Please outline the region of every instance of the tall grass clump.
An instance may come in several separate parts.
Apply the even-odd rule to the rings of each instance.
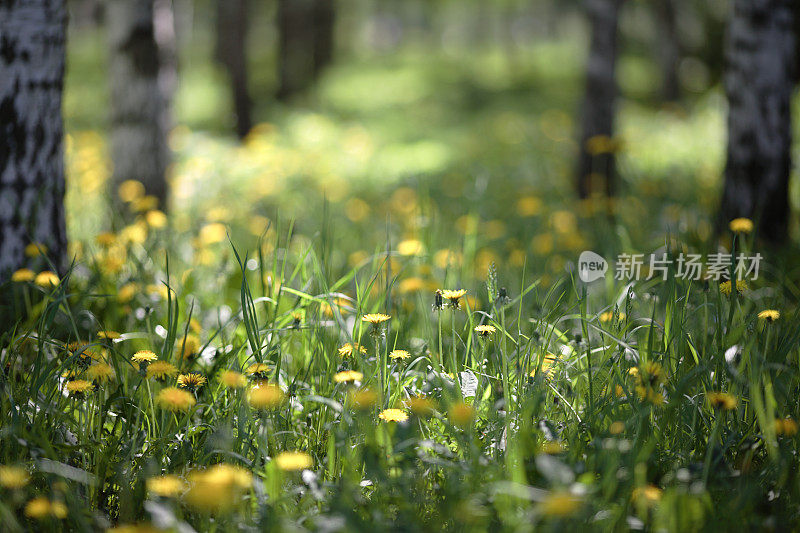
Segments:
[[[797,467],[800,341],[794,305],[773,268],[752,284],[684,280],[671,268],[665,278],[584,283],[568,272],[546,277],[533,266],[475,271],[463,257],[477,254],[467,231],[460,248],[443,246],[435,234],[386,242],[342,269],[332,225],[307,238],[293,225],[263,227],[254,249],[245,252],[223,224],[203,226],[194,244],[195,264],[162,251],[184,249],[174,235],[145,217],[120,231],[97,238],[63,276],[19,273],[4,288],[16,307],[0,340],[0,518],[4,530],[224,531],[237,530],[490,530],[637,529],[687,531],[710,529],[786,529],[797,523],[800,501]],[[741,233],[740,250],[755,246]]]

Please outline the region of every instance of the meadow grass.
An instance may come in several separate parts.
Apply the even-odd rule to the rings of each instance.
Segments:
[[[674,531],[791,528],[798,521],[797,430],[799,403],[796,265],[790,256],[759,249],[750,233],[714,235],[711,216],[722,164],[721,112],[714,92],[689,104],[686,115],[624,102],[619,123],[627,141],[619,154],[622,178],[619,198],[573,201],[570,182],[579,59],[557,42],[531,50],[530,69],[516,70],[479,51],[467,60],[412,53],[340,64],[325,76],[309,108],[275,108],[240,146],[219,133],[214,99],[225,93],[189,61],[185,78],[207,86],[180,91],[176,105],[181,125],[169,136],[173,154],[171,211],[164,215],[134,182],[116,190],[127,211],[113,214],[106,196],[111,165],[96,102],[86,97],[99,74],[67,77],[68,223],[75,262],[62,278],[41,274],[55,268],[42,260],[0,289],[12,306],[0,337],[0,522],[5,530],[217,530],[486,530],[641,529]],[[766,254],[760,277],[740,292],[715,280],[687,281],[672,268],[666,279],[614,280],[581,283],[574,269],[580,251],[592,249],[610,260],[623,252],[713,253],[719,246]],[[96,67],[96,41],[71,43],[72,64],[84,72]],[[374,84],[414,89],[376,95]],[[699,127],[707,144],[691,141]]]
[[[6,529],[90,529],[148,522],[155,527],[224,530],[243,527],[292,529],[515,530],[574,527],[684,530],[780,527],[795,523],[798,508],[796,466],[798,332],[791,312],[769,274],[740,292],[714,282],[690,282],[674,276],[626,285],[610,278],[588,285],[567,274],[547,284],[523,268],[520,280],[506,280],[491,263],[483,282],[457,272],[464,248],[437,265],[425,251],[438,248],[432,240],[392,242],[341,273],[331,267],[332,228],[324,225],[313,239],[299,239],[293,224],[265,227],[256,249],[247,254],[228,241],[224,227],[205,231],[206,244],[233,253],[211,267],[179,268],[162,247],[170,238],[151,212],[118,233],[101,236],[61,280],[19,277],[8,287],[18,307],[14,327],[2,337],[2,519]],[[155,372],[157,364],[172,364],[172,371]],[[768,308],[781,315],[757,316]],[[753,246],[746,234],[740,246]]]

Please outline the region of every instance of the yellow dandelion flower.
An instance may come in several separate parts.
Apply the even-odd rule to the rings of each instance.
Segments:
[[[335,310],[337,310],[343,315],[347,314],[351,310],[350,303],[347,299],[339,297],[333,300],[333,305],[327,302],[320,302],[320,308],[321,312],[326,316],[331,317],[335,317]]]
[[[402,360],[409,359],[412,355],[406,350],[400,349],[396,349],[389,353],[389,357],[394,360]]]
[[[496,328],[491,325],[479,325],[474,328],[474,331],[479,335],[484,338],[488,337],[496,332]]]
[[[124,304],[130,302],[136,295],[139,289],[138,284],[132,282],[124,285],[118,290],[117,295],[117,301]]]
[[[187,334],[179,341],[177,345],[180,350],[178,357],[181,359],[189,360],[195,358],[198,354],[201,348],[201,343],[199,338],[193,334]]]
[[[199,240],[202,245],[208,245],[217,243],[222,241],[225,239],[227,232],[226,226],[220,223],[211,223],[202,227],[199,234]]]
[[[25,516],[33,519],[42,520],[49,518],[63,519],[67,517],[68,511],[66,507],[62,502],[52,501],[44,497],[37,497],[27,502],[24,511]]]
[[[384,410],[378,415],[380,419],[386,422],[403,422],[408,420],[408,416],[403,410],[394,408],[390,408]]]
[[[464,289],[460,289],[456,290],[441,290],[441,297],[447,300],[450,307],[456,309],[460,308],[460,299],[468,292]]]
[[[618,435],[622,433],[625,429],[625,425],[623,422],[619,421],[614,421],[609,427],[609,432],[613,435]]]
[[[432,415],[436,407],[434,401],[426,397],[420,396],[413,396],[404,402],[405,406],[411,410],[416,416],[428,416]]]
[[[709,392],[707,395],[707,400],[710,406],[715,409],[728,410],[734,410],[738,405],[738,398],[730,393],[722,392]]]
[[[41,243],[30,243],[25,247],[24,252],[26,256],[31,258],[40,256],[47,253],[48,247]]]
[[[191,391],[194,391],[200,388],[206,383],[207,379],[199,373],[195,372],[188,372],[190,373],[180,374],[178,377],[177,382],[179,387],[185,388]]]
[[[301,310],[296,310],[291,313],[291,315],[292,319],[295,326],[299,326],[302,322],[305,316],[303,311]]]
[[[604,323],[607,323],[612,321],[614,317],[614,311],[607,311],[599,314],[599,320]],[[618,321],[624,321],[626,314],[619,312],[618,315]]]
[[[475,408],[468,404],[461,402],[449,406],[448,417],[452,424],[463,428],[470,427],[476,416]]]
[[[241,501],[242,493],[252,485],[252,474],[245,469],[232,465],[220,464],[212,467],[207,470],[192,473],[189,477],[189,488],[184,497],[185,501],[191,506],[200,512],[213,513],[224,512],[229,510]]]
[[[50,271],[45,271],[36,275],[34,280],[35,284],[41,287],[45,288],[49,288],[58,285],[60,281],[58,276],[54,273]]]
[[[230,370],[226,370],[220,373],[219,379],[226,387],[234,389],[239,388],[243,388],[247,386],[247,379],[242,373]]]
[[[93,386],[91,382],[81,379],[76,379],[67,382],[65,386],[68,393],[72,396],[77,397],[81,397],[92,390],[93,390]]]
[[[424,244],[420,241],[415,239],[409,239],[399,242],[397,249],[399,254],[405,256],[417,256],[425,254],[425,248]]]
[[[631,497],[631,501],[644,503],[649,506],[651,506],[660,501],[662,496],[662,490],[654,485],[647,485],[643,487],[638,487],[633,490]]]
[[[390,320],[391,316],[379,313],[369,314],[363,316],[361,320],[377,326],[378,325],[389,320]]]
[[[99,245],[105,247],[109,247],[115,244],[117,237],[114,233],[108,232],[104,232],[96,235],[95,242]]]
[[[632,368],[628,373],[636,377],[638,385],[649,387],[654,387],[664,382],[665,378],[662,365],[654,361],[648,361],[637,367],[635,373]]]
[[[339,372],[334,375],[334,381],[337,383],[342,383],[358,381],[363,381],[363,374],[359,372],[351,370],[347,370]]]
[[[339,355],[344,357],[351,356],[355,350],[365,355],[367,352],[366,348],[357,343],[349,343],[340,347],[338,350]]]
[[[145,195],[145,187],[140,181],[134,180],[125,180],[118,186],[117,193],[120,199],[124,202],[131,202]]]
[[[249,375],[255,379],[261,379],[265,378],[270,371],[270,369],[268,365],[264,363],[254,363],[249,365],[245,371],[245,373]]]
[[[87,377],[93,381],[99,383],[105,383],[115,379],[115,374],[113,368],[108,363],[97,363],[90,366],[87,370]]]
[[[655,406],[662,406],[665,402],[665,398],[661,392],[652,388],[643,386],[636,386],[635,389],[638,395],[641,400],[649,403]]]
[[[174,387],[169,387],[161,390],[158,394],[156,400],[161,408],[167,410],[174,412],[186,412],[194,406],[196,401],[192,394],[184,390]]]
[[[154,210],[158,207],[158,198],[152,195],[147,195],[140,198],[134,199],[131,203],[131,209],[135,212],[143,212],[147,211]]]
[[[398,283],[398,291],[402,294],[407,294],[415,292],[419,292],[428,289],[428,283],[421,278],[415,277],[411,277],[403,280]]]
[[[12,274],[11,279],[14,282],[29,282],[35,279],[36,275],[31,269],[23,268],[16,271]]]
[[[148,365],[146,372],[146,377],[155,379],[159,381],[164,381],[177,375],[178,371],[174,365],[164,361],[155,361]]]
[[[540,513],[546,516],[557,517],[564,517],[572,515],[580,509],[581,505],[581,499],[567,492],[555,492],[549,494],[544,500],[540,502],[537,508]]]
[[[549,455],[555,455],[559,454],[563,452],[565,448],[561,442],[557,441],[547,441],[542,444],[541,449],[542,452]]]
[[[79,369],[73,368],[65,370],[61,373],[61,377],[62,377],[68,380],[74,380],[78,378],[81,374],[83,372]]]
[[[772,322],[777,321],[780,317],[780,312],[776,310],[768,309],[758,313],[758,318],[764,320],[768,322]]]
[[[617,150],[617,141],[614,139],[608,136],[600,134],[601,135],[595,135],[589,138],[585,142],[585,147],[588,153],[592,155],[597,155],[605,153],[611,153]]]
[[[162,284],[157,285],[153,284],[148,284],[146,287],[146,291],[150,296],[157,297],[163,300],[167,300],[170,290],[166,285]]]
[[[732,232],[737,233],[743,233],[748,234],[752,232],[754,226],[752,220],[745,218],[737,218],[730,221],[729,228]]]
[[[732,285],[730,280],[720,283],[719,288],[720,292],[725,295],[730,295],[732,291]],[[749,289],[747,282],[744,280],[736,280],[736,291],[741,294]]]
[[[125,243],[142,244],[146,241],[147,237],[148,229],[147,225],[141,222],[125,226],[120,232],[120,240]]]
[[[360,389],[349,392],[349,399],[354,408],[363,411],[370,409],[378,402],[378,396],[376,392],[370,389]]]
[[[775,433],[779,436],[783,435],[788,437],[792,437],[798,433],[798,423],[791,418],[787,418],[781,419],[776,419],[774,423]]]
[[[530,217],[538,215],[541,211],[543,204],[542,200],[535,196],[526,196],[519,199],[516,205],[517,213],[523,217]]]
[[[166,227],[168,221],[167,216],[163,211],[157,210],[150,210],[145,213],[145,220],[148,225],[153,228],[158,229]]]
[[[132,357],[132,361],[141,365],[145,365],[154,361],[158,359],[157,355],[153,352],[149,350],[140,350],[135,353]]]
[[[0,465],[0,486],[7,489],[20,489],[27,485],[31,479],[26,469],[16,466],[12,466]]]
[[[730,295],[732,290],[732,286],[731,281],[725,281],[721,283],[720,282],[719,288],[720,292],[725,295]]]
[[[558,357],[551,353],[547,353],[543,359],[541,367],[541,371],[545,378],[549,379],[552,374],[553,370],[559,362]],[[529,373],[531,377],[535,377],[537,370],[535,369]]]
[[[125,263],[123,257],[113,256],[101,258],[100,267],[102,272],[108,275],[113,275],[119,273],[122,269]]]
[[[274,384],[262,384],[257,387],[252,388],[249,392],[248,397],[248,403],[252,408],[262,410],[278,408],[285,400],[285,394],[280,387]]]
[[[274,458],[276,464],[279,469],[285,471],[296,471],[310,468],[313,464],[313,461],[310,455],[304,452],[296,451],[290,451],[288,452],[282,452]]]
[[[147,489],[149,492],[158,496],[170,498],[180,495],[185,490],[185,484],[178,476],[172,475],[163,475],[152,477],[147,479],[146,484]]]
[[[205,476],[206,480],[221,483],[228,484],[243,489],[249,488],[252,484],[252,474],[247,470],[238,466],[222,463],[212,467],[205,471]]]

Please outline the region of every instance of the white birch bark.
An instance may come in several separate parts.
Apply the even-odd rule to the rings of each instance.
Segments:
[[[29,263],[24,253],[25,246],[32,242],[44,244],[48,251],[48,256],[59,268],[63,267],[67,241],[66,236],[63,201],[65,189],[62,140],[63,132],[61,105],[65,64],[66,14],[64,0],[16,0],[0,2],[0,281],[6,279],[9,273]]]
[[[154,28],[154,0],[107,0],[107,25],[109,49],[109,73],[111,93],[111,151],[113,166],[113,185],[128,180],[137,180],[143,183],[147,194],[155,196],[159,199],[160,208],[165,209],[168,190],[165,176],[169,158],[166,137],[169,123],[159,51]]]

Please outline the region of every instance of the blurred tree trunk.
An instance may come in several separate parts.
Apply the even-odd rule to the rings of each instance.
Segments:
[[[727,68],[725,86],[729,104],[728,129],[728,152],[725,173],[725,179],[719,223],[723,225],[733,218],[747,217],[759,221],[759,233],[768,240],[778,242],[786,239],[789,213],[788,186],[791,167],[791,98],[793,90],[796,47],[794,29],[792,0],[735,0],[732,7],[727,46]]]
[[[331,64],[333,57],[333,53],[335,42],[335,10],[333,4],[334,0],[315,0],[314,5],[313,21],[315,34],[314,41],[314,50],[313,63],[314,77],[318,78],[326,67]]]
[[[678,33],[675,5],[675,0],[657,0],[655,4],[655,13],[659,24],[658,53],[662,71],[662,98],[667,101],[677,101],[680,97],[680,83],[678,73],[678,68],[681,57],[681,48]]]
[[[166,139],[168,126],[168,106],[163,84],[166,78],[161,71],[162,61],[154,29],[154,0],[109,0],[107,4],[107,22],[110,53],[109,74],[111,89],[111,152],[114,169],[112,183],[116,185],[127,180],[137,180],[144,183],[146,194],[157,197],[160,209],[165,209],[168,190],[165,176],[169,158]]]
[[[617,34],[619,11],[624,0],[587,0],[587,6],[591,28],[591,40],[586,72],[585,95],[582,111],[582,129],[577,177],[578,192],[581,199],[590,196],[593,191],[593,181],[603,181],[606,194],[610,197],[614,192],[616,144],[613,140],[613,130],[617,87],[615,77],[615,68],[617,56]]]
[[[248,90],[248,76],[246,48],[248,24],[248,0],[217,0],[217,31],[216,58],[226,70],[230,81],[236,121],[236,132],[240,139],[245,137],[252,127],[252,118],[251,111],[252,105]]]
[[[15,2],[0,2],[0,280],[7,279],[8,273],[26,265],[25,246],[31,242],[40,243],[47,248],[47,255],[59,271],[63,268],[67,245],[63,201],[65,189],[62,140],[63,130],[61,108],[65,63],[66,9],[64,0],[28,0]]]
[[[279,0],[277,17],[279,37],[279,70],[280,84],[277,97],[282,100],[286,100],[310,87],[332,59],[335,20],[333,0]]]

